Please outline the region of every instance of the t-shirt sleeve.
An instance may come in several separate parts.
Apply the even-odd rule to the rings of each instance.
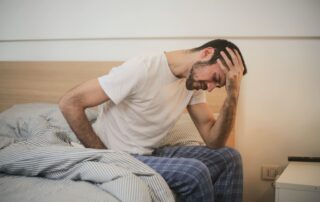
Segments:
[[[202,90],[195,90],[192,96],[188,105],[192,105],[202,103],[206,103],[206,95],[204,91]]]
[[[140,62],[136,60],[130,60],[117,67],[112,68],[109,73],[98,78],[99,83],[102,88],[107,95],[115,104],[119,104],[123,100],[128,97],[134,94],[137,90],[140,84],[142,84],[144,76],[144,63]]]

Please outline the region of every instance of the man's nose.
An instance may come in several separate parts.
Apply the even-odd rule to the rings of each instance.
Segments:
[[[214,83],[210,82],[211,83],[207,83],[207,87],[208,87],[207,91],[210,92],[216,87]]]

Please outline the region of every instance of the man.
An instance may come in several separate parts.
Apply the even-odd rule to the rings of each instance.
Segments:
[[[90,80],[73,89],[61,98],[59,105],[61,110],[69,124],[81,142],[87,147],[101,149],[110,149],[128,152],[151,167],[163,176],[170,188],[178,194],[182,201],[242,201],[242,167],[240,154],[233,149],[224,147],[230,132],[234,126],[236,110],[242,76],[246,73],[245,63],[237,46],[227,40],[218,39],[209,42],[197,48],[186,50],[180,50],[133,58],[116,68],[112,69],[110,73],[97,79]],[[186,107],[207,147],[199,146],[189,146],[157,148],[157,145],[177,120]],[[215,88],[225,87],[227,95],[217,121],[214,119],[205,101],[204,89],[210,92]],[[83,112],[86,108],[96,106],[106,102],[93,128]]]

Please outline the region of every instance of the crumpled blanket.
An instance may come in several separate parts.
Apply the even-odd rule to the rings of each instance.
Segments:
[[[52,124],[46,115],[37,116],[31,116],[14,120],[8,120],[8,113],[4,113],[4,115],[0,114],[0,172],[14,175],[35,176],[53,179],[79,180],[89,182],[112,195],[121,201],[161,201],[166,202],[175,201],[170,189],[162,177],[149,167],[128,154],[123,152],[118,152],[110,150],[103,150],[75,147],[71,146],[72,139],[63,128],[59,128],[58,124]]]

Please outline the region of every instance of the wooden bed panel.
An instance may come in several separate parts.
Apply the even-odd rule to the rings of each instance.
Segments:
[[[28,62],[30,61],[14,62],[0,62],[0,112],[10,107],[15,104],[37,102],[42,102],[57,103],[60,97],[67,91],[77,85],[87,80],[99,77],[99,76],[107,73],[112,68],[122,63],[119,61],[94,61],[86,62],[82,61],[76,62],[58,62],[54,61]],[[225,97],[225,91],[223,87],[222,89],[216,89],[211,93],[207,93],[207,100],[211,110],[215,113],[218,113]],[[233,133],[228,142],[228,145],[233,146],[234,144],[234,137]]]
[[[100,75],[107,73],[110,68],[121,63],[122,62],[0,62],[0,108],[1,111],[9,107],[14,104],[20,103],[37,102],[45,102],[56,103],[64,93],[78,84],[90,79],[98,77]]]

